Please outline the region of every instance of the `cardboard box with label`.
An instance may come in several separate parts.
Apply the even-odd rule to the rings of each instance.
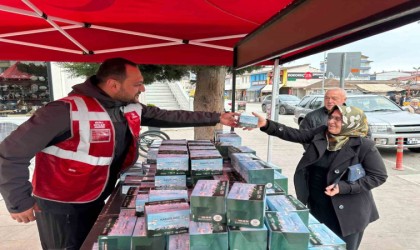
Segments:
[[[228,227],[229,233],[229,246],[231,250],[267,250],[268,231],[265,225],[261,228],[256,228],[234,227]]]
[[[166,235],[187,233],[189,226],[190,209],[189,205],[186,200],[182,199],[183,200],[170,200],[151,202],[147,202],[145,205],[145,215],[147,227],[147,236],[161,236]]]
[[[165,236],[161,236],[151,237],[147,236],[147,232],[145,218],[143,217],[138,217],[136,223],[131,240],[131,249],[134,250],[165,250],[166,248],[166,238]]]
[[[228,181],[206,180],[199,180],[195,186],[190,197],[191,215],[192,220],[198,222],[226,223],[226,199],[228,192]]]
[[[310,234],[309,246],[308,249],[315,250],[323,249],[326,247],[334,247],[334,249],[339,250],[346,250],[346,243],[326,226],[327,225],[321,224],[310,224],[308,227]]]
[[[270,249],[293,250],[307,250],[309,241],[309,231],[298,215],[296,213],[278,212],[267,212],[265,220],[269,235],[269,240],[268,244]]]
[[[224,249],[228,249],[228,234],[226,226],[223,224],[215,224],[203,222],[197,222],[191,221],[189,229],[190,239],[190,250],[207,250]]]
[[[308,226],[309,216],[309,209],[301,202],[291,195],[275,195],[271,196],[267,196],[267,204],[270,210],[272,211],[276,211],[295,212],[301,219],[306,226]]]
[[[191,176],[201,176],[206,175],[210,176],[216,174],[222,174],[223,164],[223,160],[221,154],[216,150],[192,150],[188,153],[190,153],[191,167]]]
[[[265,185],[256,184],[238,183],[238,182],[233,184],[228,194],[226,203],[227,207],[227,225],[230,226],[249,227],[254,228],[262,228],[264,223],[265,205],[266,196],[265,195]]]

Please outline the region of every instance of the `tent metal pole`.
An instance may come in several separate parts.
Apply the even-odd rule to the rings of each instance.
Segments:
[[[232,107],[231,111],[233,112],[237,111],[235,109],[236,102],[235,97],[236,99],[236,70],[233,70],[232,73],[232,99],[231,97],[232,103]],[[234,127],[231,127],[231,131],[233,132],[234,131]]]
[[[270,120],[275,120],[277,109],[276,110],[278,94],[280,78],[280,72],[279,59],[277,58],[274,63],[274,70],[273,75],[274,79],[273,83],[272,94],[271,109]],[[273,137],[269,135],[268,139],[267,160],[267,162],[271,163],[272,149],[272,143]]]
[[[174,42],[169,42],[167,43],[153,44],[149,45],[133,46],[117,48],[112,49],[96,50],[95,49],[94,54],[101,54],[115,52],[133,50],[138,50],[150,48],[163,47],[179,45],[183,44],[182,43]]]
[[[68,39],[81,49],[87,54],[89,54],[89,50],[86,48],[74,38],[71,36],[64,30],[47,16],[33,4],[30,1],[26,0],[22,0],[25,4],[36,12],[39,16],[43,17],[45,20],[46,21],[58,31]]]
[[[3,34],[0,34],[0,38],[10,37],[23,35],[36,34],[55,31],[57,30],[54,28],[45,28],[43,29],[39,29],[24,31],[7,33]],[[80,26],[76,25],[70,25],[68,26],[64,26],[60,28],[67,30],[68,29],[73,29],[80,28]]]
[[[189,43],[187,44],[189,44],[205,47],[213,48],[222,50],[233,51],[233,48],[222,46],[215,45],[203,43],[191,41],[189,41]]]
[[[139,32],[132,31],[121,29],[113,28],[104,26],[96,25],[91,25],[90,28],[95,29],[113,32],[118,33],[127,34],[137,36],[152,38],[163,40],[171,41],[176,42],[182,43],[184,41],[183,40],[178,38],[168,37],[150,34]]]
[[[199,42],[204,42],[220,40],[234,39],[238,38],[242,38],[246,36],[248,34],[239,34],[237,35],[225,36],[209,38],[197,39],[192,40],[190,41]]]
[[[0,42],[15,44],[27,46],[32,47],[40,48],[65,52],[76,54],[82,54],[82,51],[76,50],[67,49],[53,46],[49,46],[40,44],[31,43],[27,42],[17,41],[9,39],[0,38]]]

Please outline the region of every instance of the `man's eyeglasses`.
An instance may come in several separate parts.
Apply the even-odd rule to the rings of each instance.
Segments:
[[[342,117],[340,116],[336,116],[330,115],[328,118],[328,120],[334,120],[336,122],[342,122]]]

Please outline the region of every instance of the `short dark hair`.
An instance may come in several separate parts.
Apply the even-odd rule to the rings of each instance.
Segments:
[[[96,74],[97,84],[102,83],[111,78],[115,79],[121,82],[125,80],[126,78],[126,65],[130,65],[136,67],[137,67],[137,64],[133,62],[123,58],[112,58],[105,60],[100,66]]]

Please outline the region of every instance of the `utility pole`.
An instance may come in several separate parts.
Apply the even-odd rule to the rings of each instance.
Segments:
[[[345,72],[346,55],[346,53],[344,53],[342,54],[341,67],[340,84],[340,88],[344,89]]]
[[[324,57],[323,61],[324,65],[323,72],[322,89],[320,90],[322,90],[322,94],[326,93],[325,92],[325,84],[326,72],[327,64],[326,53],[324,50]]]
[[[418,73],[420,69],[420,67],[413,67],[414,70],[416,70],[415,79],[414,77],[415,80],[415,82],[417,85]]]

